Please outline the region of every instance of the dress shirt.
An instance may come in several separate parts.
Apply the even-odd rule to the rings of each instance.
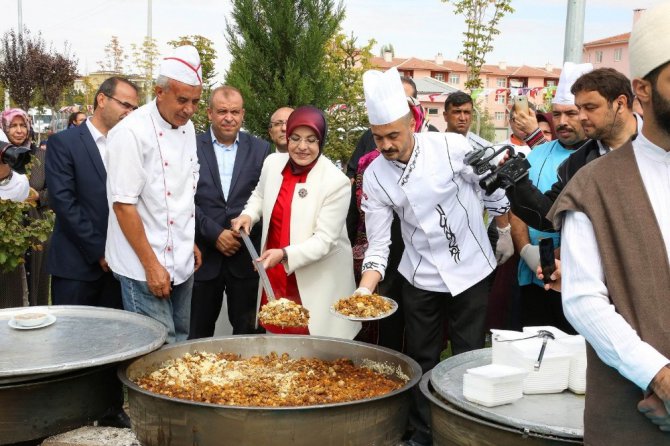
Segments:
[[[145,272],[137,256],[122,232],[112,206],[116,202],[135,205],[142,221],[146,236],[158,260],[166,269],[175,285],[185,282],[194,272],[195,205],[194,199],[199,173],[194,126],[190,120],[186,125],[174,128],[160,116],[155,101],[151,101],[126,117],[109,132],[107,158],[108,171],[107,186],[110,209],[105,258],[114,272],[132,279],[146,281]]]
[[[651,381],[658,371],[670,362],[667,358],[646,342],[642,341],[637,333],[616,311],[610,301],[593,226],[586,214],[570,210],[565,216],[562,232],[562,294],[565,315],[579,333],[583,335],[596,351],[601,359],[643,390],[647,389]],[[670,185],[670,154],[652,143],[641,134],[633,142],[635,157],[643,182],[661,231],[670,262]]]
[[[237,150],[239,145],[239,131],[232,145],[226,145],[219,143],[210,127],[210,132],[213,144],[215,156],[216,158],[223,192],[226,199],[228,199],[230,187],[232,179]]]
[[[405,249],[398,270],[412,285],[423,290],[459,294],[489,275],[497,266],[482,217],[482,204],[494,217],[508,212],[509,204],[504,191],[499,189],[489,196],[483,196],[478,183],[479,178],[464,161],[465,154],[472,150],[466,139],[460,134],[428,132],[414,135],[415,145],[407,165],[380,157],[374,160],[365,171],[361,207],[365,214],[365,221],[369,244],[365,254],[362,271],[375,270],[384,277],[389,253],[390,233],[393,211],[400,215],[402,236],[405,243]]]
[[[100,132],[92,123],[89,117],[85,122],[86,125],[91,134],[94,141],[99,151],[104,165],[107,166],[106,162],[106,157],[107,137]]]

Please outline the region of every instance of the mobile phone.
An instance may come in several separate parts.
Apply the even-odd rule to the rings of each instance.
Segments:
[[[513,101],[515,113],[521,112],[522,111],[526,114],[530,113],[529,112],[528,98],[524,95],[521,95],[514,97],[514,103]]]
[[[539,241],[540,261],[543,277],[543,282],[548,283],[552,282],[550,276],[555,270],[555,266],[554,245],[553,238],[544,238]]]

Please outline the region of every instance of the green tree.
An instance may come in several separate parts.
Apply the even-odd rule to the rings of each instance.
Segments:
[[[364,47],[358,47],[356,39],[353,35],[347,36],[339,32],[331,41],[329,45],[324,69],[336,80],[336,84],[339,88],[327,113],[327,118],[329,130],[325,147],[325,154],[331,159],[345,161],[350,157],[360,136],[368,126],[367,112],[365,107],[362,80],[363,73],[371,68],[372,48],[376,42],[372,39]]]
[[[395,52],[394,47],[391,43],[383,45],[380,48],[379,56],[383,58],[386,52],[390,52],[392,57],[395,57]]]
[[[337,85],[332,73],[324,68],[328,43],[336,33],[344,17],[344,8],[333,0],[233,0],[232,19],[226,25],[226,37],[232,57],[230,67],[226,75],[226,83],[240,89],[245,101],[245,128],[257,135],[265,134],[270,115],[280,106],[296,106],[308,104],[324,109],[332,105],[336,94]]]
[[[481,68],[485,61],[486,55],[493,50],[493,38],[500,33],[498,26],[500,21],[506,14],[515,12],[511,5],[511,0],[442,0],[442,2],[451,3],[454,7],[454,13],[464,15],[467,30],[463,33],[465,37],[461,53],[468,68],[467,80],[464,87],[471,89],[482,88],[482,81],[480,77]]]
[[[477,134],[488,141],[493,142],[495,141],[496,135],[494,122],[491,117],[488,108],[484,107],[483,109],[480,103],[475,102],[475,112],[473,118],[473,122],[470,129],[472,132]]]
[[[110,42],[104,47],[105,58],[102,60],[97,62],[101,70],[114,72],[120,74],[124,73],[124,65],[128,57],[125,53],[125,51],[119,40],[118,36],[112,36]]]
[[[217,55],[213,42],[205,37],[198,35],[192,35],[188,36],[182,36],[175,40],[169,41],[167,44],[174,48],[185,45],[193,45],[197,50],[200,57],[202,68],[202,73],[203,89],[200,106],[195,114],[191,119],[193,122],[197,132],[205,131],[209,124],[206,110],[213,85],[214,78],[216,77],[215,66],[215,62]]]
[[[160,54],[156,39],[145,37],[141,45],[131,44],[132,52],[133,66],[140,72],[131,74],[138,76],[142,81],[143,85],[139,85],[141,94],[139,102],[144,103],[143,98],[151,97],[154,85],[154,75]]]
[[[47,105],[53,110],[57,110],[62,97],[64,93],[67,89],[72,87],[77,76],[77,60],[70,57],[66,48],[65,53],[44,54],[41,58],[41,62],[38,68],[38,72],[40,81],[39,88],[40,95],[46,105]]]

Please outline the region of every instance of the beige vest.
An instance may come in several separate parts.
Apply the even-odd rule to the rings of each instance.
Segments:
[[[631,142],[621,148],[584,166],[568,184],[547,216],[559,227],[564,211],[572,210],[586,213],[593,225],[610,299],[616,310],[637,332],[641,338],[666,356],[670,356],[670,268],[663,238],[640,174]],[[614,369],[603,363],[589,345],[585,418],[585,444],[609,446],[658,445],[670,445],[670,434],[662,432],[637,410],[637,403],[644,397],[643,393],[636,385],[624,378]]]

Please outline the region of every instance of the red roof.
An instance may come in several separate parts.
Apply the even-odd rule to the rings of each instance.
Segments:
[[[621,43],[626,43],[629,41],[631,33],[629,32],[605,38],[585,43],[583,47],[600,46]]]

